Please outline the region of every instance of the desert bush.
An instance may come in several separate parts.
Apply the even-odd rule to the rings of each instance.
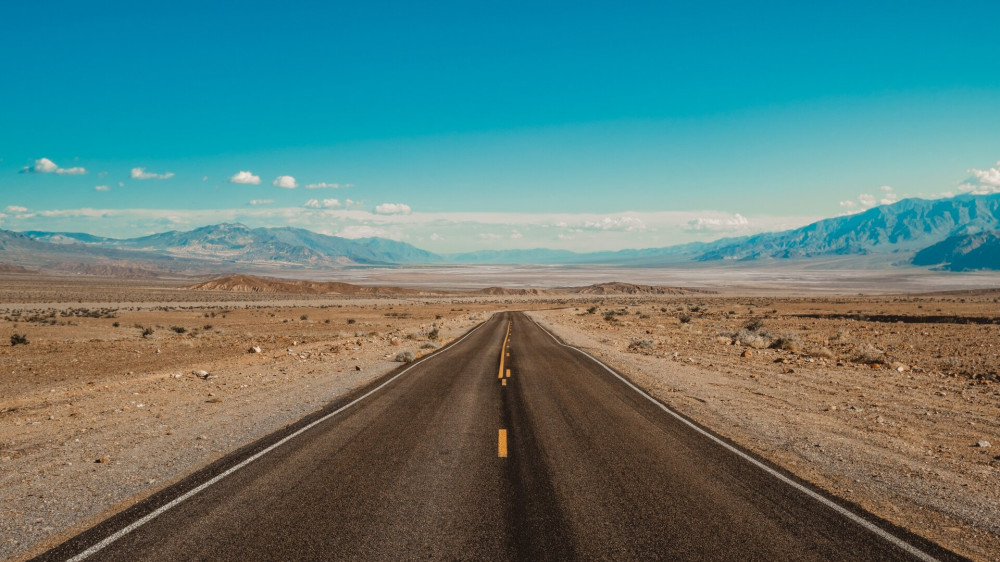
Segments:
[[[207,331],[212,330],[213,326],[212,324],[206,324],[203,326],[203,330]]]
[[[652,340],[646,339],[635,339],[630,343],[628,347],[630,351],[648,350],[653,348],[654,344]]]
[[[608,322],[614,322],[616,321],[615,316],[615,312],[613,311],[606,311],[603,316],[604,320]]]
[[[692,317],[690,315],[686,314],[681,314],[678,318],[681,324],[686,324],[691,322],[692,321]]]
[[[117,322],[113,322],[112,326],[116,328],[120,326],[120,322],[116,321]]]
[[[772,341],[769,347],[791,352],[800,352],[802,349],[802,343],[796,335],[791,333],[785,333],[780,335]]]
[[[356,320],[352,318],[351,318],[347,320],[347,324],[355,324],[356,322]]]
[[[324,324],[330,324],[331,322],[331,320],[329,319],[325,319],[324,322]]]
[[[405,350],[398,353],[395,358],[395,362],[409,363],[415,361],[415,356],[412,351]]]
[[[835,354],[827,347],[822,347],[812,350],[811,354],[819,357],[827,359],[831,359],[835,358]]]
[[[431,342],[425,342],[425,343],[421,345],[421,349],[430,349],[432,350],[437,349],[440,347],[436,344]]]
[[[749,332],[757,332],[762,329],[764,324],[762,319],[758,317],[752,317],[746,321],[743,326],[744,329]]]
[[[308,315],[304,314],[300,316],[300,320],[303,321],[309,320],[308,319]]]
[[[180,326],[171,326],[170,329],[176,333],[179,334],[183,334],[187,332],[187,328]]]
[[[761,349],[769,347],[771,344],[771,338],[765,334],[747,330],[748,329],[743,329],[738,332],[737,337],[738,339],[743,345],[757,349]]]
[[[598,309],[598,307],[596,306],[592,306],[587,309],[587,313],[590,314],[595,314]]]
[[[147,338],[153,335],[154,331],[152,328],[146,327],[147,328],[142,328],[142,334],[141,334],[143,338]]]
[[[864,363],[868,364],[873,363],[884,363],[886,359],[885,353],[871,344],[865,343],[858,346],[855,351],[855,355],[853,361],[860,363]]]
[[[10,338],[11,346],[22,345],[27,345],[29,342],[25,334],[21,334],[13,333]]]
[[[439,335],[439,329],[436,325],[427,335],[428,339],[434,340],[438,339]]]

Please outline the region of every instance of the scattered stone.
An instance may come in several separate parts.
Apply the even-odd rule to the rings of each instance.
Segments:
[[[206,378],[209,374],[207,371],[203,370],[195,370],[191,372],[193,373],[192,374],[201,378]]]
[[[753,355],[752,351],[749,349],[744,349],[742,353],[741,352],[741,357],[746,358],[752,357]]]
[[[214,397],[207,400],[207,403],[222,403],[223,401],[223,399],[218,397]]]
[[[248,352],[252,354],[258,354],[262,353],[262,348],[258,346],[254,346],[249,348]]]
[[[390,341],[390,345],[394,346],[398,346],[401,344],[401,340],[397,337],[393,337]]]
[[[355,368],[355,371],[360,371],[362,370],[360,366],[358,365],[357,365],[353,368]]]
[[[837,411],[837,409],[838,409],[836,405],[832,405],[827,408],[827,411]]]
[[[395,362],[409,363],[415,360],[415,356],[412,351],[404,350],[397,354],[395,358]]]
[[[105,456],[99,458],[94,461],[96,463],[107,463],[111,461],[110,457]]]
[[[989,448],[991,447],[991,443],[985,440],[981,440],[976,443],[976,447],[979,448]]]

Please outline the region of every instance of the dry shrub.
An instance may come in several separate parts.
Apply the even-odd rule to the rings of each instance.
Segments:
[[[773,348],[796,353],[801,351],[803,347],[802,343],[796,335],[791,333],[785,333],[780,335],[771,342],[770,347]]]
[[[886,358],[885,353],[871,344],[863,343],[857,347],[855,351],[854,362],[869,364],[874,363],[886,363]]]
[[[771,344],[771,338],[764,334],[742,329],[737,335],[738,340],[744,345],[752,348],[759,349],[768,348]]]

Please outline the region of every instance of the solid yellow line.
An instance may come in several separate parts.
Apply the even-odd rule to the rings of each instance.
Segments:
[[[498,439],[498,458],[507,458],[507,433],[505,429],[500,429]]]

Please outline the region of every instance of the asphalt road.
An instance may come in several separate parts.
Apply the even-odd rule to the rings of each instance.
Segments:
[[[43,560],[68,560],[89,549],[89,560],[571,560],[880,560],[959,559],[935,545],[897,529],[836,500],[818,499],[815,491],[767,467],[666,410],[588,356],[561,344],[521,313],[500,314],[453,345],[333,406],[326,413],[248,448],[39,557]]]

